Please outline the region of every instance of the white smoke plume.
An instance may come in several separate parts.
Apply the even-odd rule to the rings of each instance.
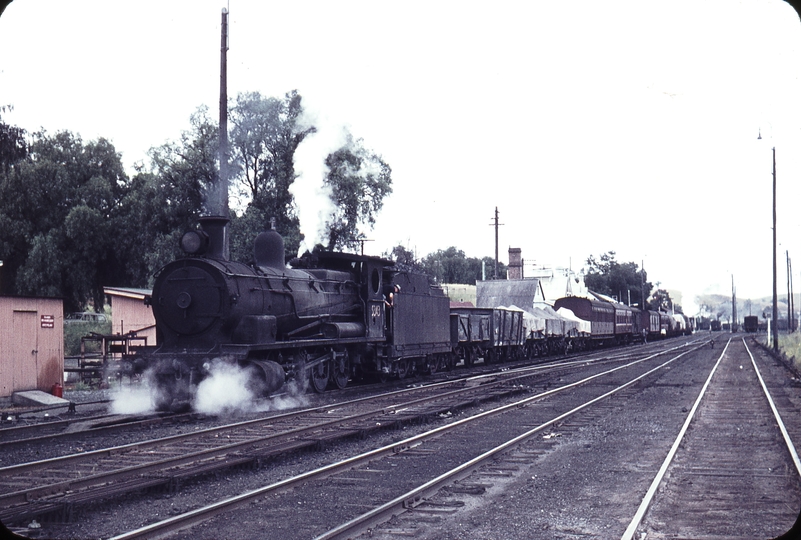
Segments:
[[[209,376],[202,380],[197,387],[192,403],[192,409],[197,412],[212,415],[233,415],[239,413],[252,413],[282,410],[306,406],[309,402],[305,396],[305,388],[300,388],[294,384],[288,384],[281,394],[271,397],[265,397],[260,390],[259,376],[253,372],[254,368],[241,367],[236,364],[218,359],[212,362]],[[142,374],[141,381],[121,388],[111,393],[109,411],[114,414],[143,414],[154,413],[161,390],[155,383],[155,379],[149,371]]]
[[[111,403],[110,406],[110,412],[114,414],[140,414],[151,413],[155,411],[150,386],[144,381],[148,380],[144,377],[141,385],[133,386],[133,385],[120,388],[110,394]]]
[[[217,359],[212,363],[209,375],[199,383],[193,402],[193,409],[198,412],[211,415],[227,415],[239,413],[245,413],[264,412],[305,406],[308,402],[303,394],[290,393],[268,398],[262,397],[259,385],[259,378],[254,368],[244,367]]]
[[[313,248],[316,243],[326,243],[325,232],[325,224],[336,209],[331,199],[330,192],[323,182],[328,170],[324,162],[327,156],[344,145],[347,140],[348,131],[345,126],[335,123],[326,116],[316,112],[304,102],[304,112],[299,121],[300,127],[304,128],[312,125],[317,128],[317,132],[307,136],[295,151],[295,171],[298,176],[290,188],[296,202],[301,232],[306,236],[299,249],[298,255]]]

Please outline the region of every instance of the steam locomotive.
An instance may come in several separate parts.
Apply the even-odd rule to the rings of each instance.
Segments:
[[[224,252],[227,218],[207,217],[200,219],[200,229],[185,233],[180,244],[187,256],[165,265],[157,274],[151,296],[147,299],[156,321],[158,347],[139,356],[130,369],[137,374],[149,369],[159,391],[154,396],[157,409],[183,409],[190,406],[194,388],[207,376],[215,361],[235,364],[250,371],[251,390],[257,394],[269,395],[288,383],[302,390],[310,386],[320,393],[328,387],[344,388],[354,374],[381,378],[403,377],[413,370],[431,373],[448,365],[452,349],[449,322],[449,300],[440,288],[431,287],[425,275],[395,270],[393,261],[374,257],[332,252],[309,253],[292,263],[291,269],[285,263],[283,238],[273,229],[263,232],[255,239],[253,265],[229,261]]]
[[[297,391],[344,388],[353,377],[403,378],[412,373],[432,373],[481,358],[488,363],[584,348],[610,341],[624,343],[648,336],[634,320],[645,320],[648,313],[624,306],[594,301],[585,314],[583,300],[569,298],[560,300],[568,316],[551,311],[538,316],[513,307],[451,308],[449,298],[424,275],[396,268],[393,261],[371,256],[331,252],[308,253],[286,265],[282,235],[271,229],[256,236],[253,265],[230,261],[225,252],[228,219],[213,216],[200,218],[200,227],[183,235],[180,244],[186,256],[164,266],[157,274],[151,295],[144,300],[153,308],[159,346],[143,350],[129,366],[129,375],[147,372],[155,387],[154,400],[158,410],[182,410],[191,408],[195,390],[219,362],[247,370],[249,388],[254,395],[271,395],[286,386]]]

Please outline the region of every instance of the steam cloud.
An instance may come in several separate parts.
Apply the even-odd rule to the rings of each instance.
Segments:
[[[114,414],[141,414],[154,412],[155,409],[153,403],[150,386],[144,382],[147,378],[143,378],[143,384],[139,386],[130,386],[121,388],[110,395],[111,403],[110,408],[110,412]]]
[[[289,189],[296,200],[301,232],[306,236],[301,244],[298,255],[313,248],[316,243],[325,243],[325,224],[335,210],[330,194],[330,190],[322,183],[328,171],[324,161],[327,156],[343,146],[347,139],[347,131],[344,126],[335,124],[326,116],[314,112],[305,104],[303,114],[299,121],[299,125],[304,128],[313,125],[317,127],[317,132],[307,136],[297,148],[295,154],[295,169],[298,177]]]
[[[192,404],[192,410],[205,414],[220,416],[281,410],[306,406],[308,401],[304,394],[305,389],[289,383],[285,388],[286,393],[268,398],[264,397],[259,384],[260,378],[251,370],[255,368],[241,367],[236,364],[217,359],[212,364],[209,375],[198,384]],[[161,390],[154,382],[149,371],[143,374],[140,383],[121,388],[111,394],[110,412],[114,414],[143,414],[155,412],[155,403]]]
[[[241,367],[235,364],[216,359],[211,366],[209,375],[198,385],[196,394],[193,404],[193,409],[199,412],[212,415],[221,415],[239,413],[265,412],[273,410],[282,410],[306,405],[307,401],[302,394],[289,393],[267,399],[262,396],[258,375],[252,367]]]

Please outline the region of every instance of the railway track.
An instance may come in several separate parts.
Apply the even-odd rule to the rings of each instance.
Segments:
[[[54,515],[68,521],[75,507],[122,494],[157,487],[164,487],[173,491],[190,478],[227,468],[257,465],[277,455],[312,448],[332,441],[407,422],[474,403],[525,391],[523,383],[555,369],[568,369],[588,362],[583,360],[509,370],[502,373],[416,387],[343,403],[235,423],[163,438],[0,468],[0,520],[7,523],[19,522],[45,515]]]
[[[86,442],[87,437],[107,435],[116,431],[124,431],[129,432],[133,430],[147,428],[166,423],[173,424],[184,423],[196,419],[199,415],[191,413],[177,414],[160,413],[156,414],[130,415],[124,414],[105,414],[61,420],[31,425],[8,428],[0,431],[0,455],[10,456],[14,449],[24,446],[47,443],[52,446],[54,451],[58,451],[62,440],[70,438],[79,438]]]
[[[200,417],[192,413],[176,414],[158,413],[133,415],[105,414],[79,415],[64,419],[36,419],[34,423],[0,428],[0,456],[6,456],[5,460],[0,461],[0,465],[6,466],[16,464],[14,460],[14,449],[48,442],[45,453],[50,457],[62,455],[69,445],[61,441],[69,439],[82,438],[82,443],[86,441],[85,437],[96,437],[123,430],[129,437],[144,428],[150,429],[159,424],[172,423],[184,423]],[[458,372],[439,372],[425,383],[458,381],[466,377],[486,375],[516,369],[541,368],[545,365],[569,365],[574,362],[600,357],[612,360],[628,358],[633,352],[624,350],[612,352],[607,351],[591,356],[572,354],[546,364],[539,361],[503,365],[495,364],[474,366],[468,375]],[[364,392],[361,388],[352,386],[336,395],[346,398]],[[92,405],[110,403],[110,400],[87,403]],[[40,412],[48,409],[32,409],[28,412]],[[149,432],[142,432],[145,437],[149,436]],[[411,379],[405,382],[415,384]]]
[[[611,359],[602,356],[511,369],[501,373],[407,389],[375,397],[234,424],[158,440],[127,445],[0,469],[0,518],[6,523],[21,523],[44,514],[68,521],[74,510],[89,503],[126,493],[159,486],[175,490],[188,479],[225,468],[257,465],[274,456],[327,443],[350,436],[388,427],[501,396],[527,391],[523,385],[547,373],[551,375],[588,365],[623,361],[630,353],[616,355]]]
[[[754,354],[744,339],[734,339],[727,344],[676,440],[622,538],[696,538],[737,536],[752,537],[778,536],[790,529],[799,507],[788,507],[788,494],[801,492],[801,461],[794,445],[801,441],[801,433],[789,434],[771,392],[761,374],[772,362],[758,352]]]
[[[412,529],[421,525],[419,512],[440,515],[454,509],[428,505],[427,499],[446,485],[453,491],[484,490],[481,482],[459,482],[482,468],[489,477],[506,476],[517,465],[492,467],[492,462],[505,453],[521,453],[507,460],[534,460],[539,450],[517,449],[526,441],[536,438],[548,441],[553,426],[580,412],[600,405],[610,397],[662,372],[700,346],[695,344],[646,356],[604,369],[562,385],[371,451],[168,519],[115,537],[116,539],[157,538],[195,525],[183,538],[211,536],[226,537],[236,533],[231,527],[253,525],[254,519],[269,526],[272,536],[286,538],[348,538],[367,530],[374,536],[391,538],[401,534],[416,534]],[[411,509],[416,513],[407,524],[390,523],[382,529],[378,525]],[[297,508],[303,508],[304,523],[293,523],[279,516],[289,516]],[[219,515],[220,519],[205,527],[196,525]],[[666,361],[662,355],[672,352]],[[501,424],[498,417],[506,418]]]

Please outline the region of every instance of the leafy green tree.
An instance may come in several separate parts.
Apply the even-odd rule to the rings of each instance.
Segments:
[[[231,257],[240,260],[250,260],[252,249],[252,239],[260,232],[269,227],[270,220],[274,218],[276,222],[276,229],[284,236],[287,256],[296,254],[302,239],[294,198],[290,189],[297,176],[294,167],[294,155],[297,148],[306,137],[316,131],[316,127],[301,125],[300,118],[303,112],[301,96],[294,90],[285,95],[283,99],[266,98],[257,92],[243,93],[238,95],[230,113],[232,127],[230,136],[232,165],[239,188],[239,195],[249,200],[248,208],[242,216],[234,218],[235,223],[232,227],[232,241],[235,233],[249,240],[245,241],[236,240],[231,249]]]
[[[24,138],[26,133],[24,129],[7,124],[2,119],[2,114],[11,109],[9,106],[0,106],[0,164],[2,174],[8,175],[10,166],[23,159],[27,156],[27,145]]]
[[[485,274],[487,280],[491,280],[494,269],[495,261],[494,257],[486,256],[481,259],[474,259],[475,262],[471,266],[473,275],[475,276],[475,281],[482,280]],[[498,279],[507,279],[508,271],[507,267],[503,262],[499,261],[498,264]]]
[[[650,303],[651,309],[668,312],[673,311],[677,313],[683,313],[682,307],[679,305],[674,303],[670,296],[668,291],[664,289],[657,289],[650,298]],[[726,309],[719,310],[718,317],[719,318],[725,313],[731,314],[731,303],[729,299]]]
[[[381,255],[385,258],[394,261],[398,269],[409,271],[423,271],[423,267],[419,261],[417,261],[413,251],[408,250],[400,244],[392,248],[390,252]]]
[[[645,298],[648,298],[653,285],[647,281],[647,273],[641,271],[636,263],[632,262],[620,263],[615,259],[616,255],[615,251],[608,251],[597,259],[592,255],[587,258],[585,272],[584,281],[588,289],[605,295],[617,297],[621,301],[626,302],[630,291],[632,304],[642,305],[642,291],[645,290]]]
[[[382,207],[385,197],[392,193],[391,167],[377,154],[365,148],[362,139],[355,140],[348,132],[345,144],[326,158],[325,163],[328,168],[324,183],[330,190],[335,209],[326,221],[327,249],[356,248],[365,237],[363,228],[372,228],[375,224],[376,216]]]
[[[11,248],[10,259],[16,264],[14,290],[19,294],[64,296],[68,310],[81,309],[91,298],[97,310],[103,308],[103,286],[116,283],[124,272],[124,262],[118,256],[116,240],[120,225],[117,219],[121,201],[127,190],[128,179],[118,154],[111,143],[102,138],[85,144],[79,137],[65,131],[51,136],[44,132],[35,134],[26,159],[15,166],[4,179],[0,214],[12,230],[20,236]]]
[[[28,154],[28,148],[25,139],[25,130],[5,123],[0,115],[0,258],[3,262],[3,267],[0,267],[0,294],[13,294],[17,270],[24,261],[25,250],[28,244],[28,237],[29,233],[27,223],[18,219],[19,213],[16,209],[21,195],[15,191],[20,182],[12,182],[12,176],[16,174],[15,166],[26,158]],[[0,114],[11,108],[3,105],[0,109]]]

